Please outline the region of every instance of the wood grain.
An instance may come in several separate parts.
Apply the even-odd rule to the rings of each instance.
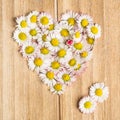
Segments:
[[[1,30],[0,35],[0,81],[0,120],[120,120],[120,109],[119,105],[120,97],[120,89],[119,85],[120,77],[120,14],[120,0],[65,0],[58,0],[58,8],[56,13],[55,10],[55,5],[54,0],[0,0],[0,26]],[[88,68],[82,76],[78,77],[78,80],[71,86],[67,88],[64,95],[60,96],[54,95],[48,91],[46,86],[41,83],[37,75],[29,70],[25,61],[18,52],[18,46],[11,37],[15,26],[14,17],[18,16],[23,15],[32,10],[45,11],[50,13],[55,18],[55,12],[60,19],[60,15],[68,10],[72,10],[78,12],[86,13],[90,15],[94,18],[94,21],[100,24],[102,28],[102,37],[98,40],[96,45],[95,45],[93,58],[88,64]],[[99,104],[98,105],[96,110],[93,114],[87,115],[80,113],[77,107],[78,101],[81,97],[88,95],[88,89],[91,84],[96,82],[104,82],[109,88],[110,92],[109,99],[103,103]]]

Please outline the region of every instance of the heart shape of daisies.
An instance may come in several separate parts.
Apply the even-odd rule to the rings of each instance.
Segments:
[[[49,86],[50,91],[54,92],[52,93],[62,94],[64,90],[65,86],[69,85],[70,84],[76,80],[75,76],[82,73],[85,70],[86,66],[86,62],[88,62],[91,58],[93,47],[96,40],[96,39],[100,37],[101,33],[101,29],[99,25],[93,22],[92,18],[89,15],[76,13],[71,11],[64,13],[59,21],[55,21],[48,13],[44,12],[41,12],[33,11],[31,12],[25,16],[21,16],[16,18],[16,24],[17,22],[16,28],[13,34],[13,36],[14,40],[18,43],[19,47],[19,51],[22,55],[28,62],[28,66],[30,70],[36,71],[42,81]]]

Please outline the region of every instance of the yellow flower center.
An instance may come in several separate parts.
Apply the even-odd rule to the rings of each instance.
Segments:
[[[36,23],[37,21],[37,17],[38,16],[35,15],[31,16],[30,20],[32,23]]]
[[[20,32],[18,36],[20,40],[25,41],[27,39],[27,35],[23,32],[21,32],[21,34]]]
[[[40,21],[41,24],[46,25],[49,23],[49,19],[45,16],[41,18]]]
[[[47,78],[50,80],[54,79],[54,72],[48,71],[46,74]]]
[[[93,38],[89,38],[88,36],[87,41],[87,43],[92,45],[93,43],[94,45],[94,39]]]
[[[37,34],[37,30],[35,29],[31,29],[30,32],[31,37],[32,36],[36,36]]]
[[[60,67],[60,63],[56,61],[54,61],[51,63],[51,67],[54,69],[58,69]]]
[[[93,34],[97,34],[98,32],[98,28],[94,26],[92,28],[91,26],[91,31]]]
[[[68,24],[74,26],[76,22],[74,18],[70,18],[66,21],[68,21]]]
[[[82,51],[84,52],[80,53],[80,56],[84,58],[86,58],[88,56],[88,52],[86,51]]]
[[[87,19],[83,19],[81,22],[82,27],[84,27],[88,26],[89,23]]]
[[[84,106],[86,109],[90,109],[92,107],[92,103],[90,101],[86,101],[84,104]]]
[[[27,23],[26,20],[22,20],[20,24],[21,27],[23,28],[27,27]]]
[[[43,64],[43,60],[40,58],[35,58],[34,60],[34,64],[38,67],[42,65]]]
[[[45,34],[43,36],[42,34],[42,39],[45,43],[47,36],[46,34]]]
[[[80,38],[81,35],[79,31],[78,30],[75,34],[76,39],[77,38]]]
[[[50,24],[48,29],[49,31],[54,30],[54,24]]]
[[[69,65],[72,66],[76,65],[76,60],[74,58],[69,61]]]
[[[77,50],[81,50],[83,47],[84,46],[80,43],[75,43],[74,46]]]
[[[70,75],[68,74],[63,74],[62,79],[66,82],[70,80]]]
[[[57,55],[60,57],[64,57],[66,54],[66,50],[62,49],[58,51]]]
[[[79,70],[81,68],[81,64],[78,64],[76,68],[75,69],[75,70]]]
[[[48,48],[44,47],[40,49],[41,53],[44,54],[44,55],[49,53],[49,52]]]
[[[34,47],[32,46],[28,46],[25,48],[25,52],[28,54],[30,54],[34,52]]]
[[[64,37],[68,37],[69,36],[69,32],[68,29],[62,29],[60,32],[60,34]]]
[[[59,40],[56,38],[54,38],[50,41],[53,46],[58,46],[59,44]]]
[[[62,89],[62,85],[58,83],[54,85],[54,89],[57,91],[61,91]]]
[[[103,94],[103,93],[102,89],[98,88],[97,90],[96,88],[95,94],[98,96],[102,96]]]

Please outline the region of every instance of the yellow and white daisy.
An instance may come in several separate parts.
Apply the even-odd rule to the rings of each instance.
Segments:
[[[33,56],[35,57],[31,57],[28,59],[28,63],[29,69],[34,70],[38,73],[42,70],[46,68],[49,64],[49,61],[45,60],[44,57],[37,55]]]
[[[73,40],[76,42],[80,42],[83,36],[82,34],[82,30],[80,29],[78,29],[74,31],[73,36]]]
[[[74,27],[67,25],[69,24],[65,21],[62,21],[56,25],[55,30],[57,30],[64,39],[69,39],[70,37],[73,33],[73,29],[72,28]]]
[[[44,12],[41,12],[38,16],[38,25],[42,28],[49,28],[49,25],[53,24],[53,20],[51,16],[48,14]]]
[[[51,31],[55,30],[55,23],[54,22],[48,26],[47,30],[50,31]]]
[[[50,91],[54,93],[52,94],[58,94],[59,95],[63,94],[63,93],[65,89],[65,85],[58,82],[54,83],[54,84],[50,86]]]
[[[37,26],[37,19],[39,12],[35,11],[30,12],[27,16],[27,20],[28,26],[32,27],[32,28],[36,26]]]
[[[45,58],[49,58],[49,60],[51,56],[51,52],[48,45],[44,43],[45,44],[39,44],[37,50],[38,48],[37,53],[37,54],[44,57]]]
[[[79,109],[81,112],[86,114],[93,113],[96,107],[96,103],[91,97],[87,96],[88,97],[83,97],[79,102]]]
[[[108,98],[109,92],[108,87],[105,86],[104,83],[97,83],[93,84],[90,88],[89,95],[90,93],[91,98],[95,100],[97,102],[102,102]]]
[[[37,44],[30,42],[25,42],[27,43],[23,44],[20,50],[20,53],[22,53],[23,57],[28,58],[34,56],[36,53],[37,48]]]
[[[35,28],[29,28],[29,30],[28,31],[30,36],[34,39],[38,39],[41,32],[41,30],[37,27],[33,27]]]
[[[20,16],[22,17],[18,17],[16,18],[17,26],[20,30],[27,30],[28,28],[28,24],[27,20],[25,16]]]
[[[47,38],[49,31],[45,29],[42,29],[41,33],[40,33],[38,38],[37,41],[39,44],[43,44],[48,41]]]
[[[83,51],[79,54],[81,59],[85,60],[83,61],[87,61],[91,60],[92,56],[92,51],[90,50],[85,50]]]
[[[56,83],[55,76],[56,78],[56,73],[53,69],[49,68],[45,68],[47,69],[42,70],[40,74],[39,72],[39,76],[43,82],[49,86],[51,86]]]
[[[47,41],[49,42],[47,42],[49,46],[49,49],[52,51],[57,51],[62,45],[63,47],[63,39],[60,35],[59,33],[55,32],[51,32],[47,37]]]
[[[60,62],[64,63],[64,62],[70,58],[71,58],[72,54],[72,52],[70,48],[62,47],[60,48],[59,49],[56,54],[56,58],[58,58]]]
[[[81,28],[85,28],[91,24],[92,22],[93,24],[93,22],[92,18],[88,15],[83,14],[79,16],[78,19],[77,24],[78,22],[78,27]]]
[[[27,33],[29,32],[18,30],[20,29],[16,29],[13,34],[13,37],[16,42],[20,45],[24,44],[26,42],[31,41],[31,38],[29,34]]]
[[[96,24],[90,24],[87,28],[87,32],[89,37],[96,39],[100,37],[101,35],[101,29],[100,25]]]
[[[58,72],[57,77],[56,79],[58,79],[56,80],[63,84],[69,85],[70,84],[76,80],[74,72],[72,71],[66,70],[65,68],[63,69],[62,70]]]
[[[68,25],[73,26],[75,26],[77,21],[76,22],[78,15],[79,14],[71,11],[68,12],[63,14],[61,20],[69,22],[68,23]]]

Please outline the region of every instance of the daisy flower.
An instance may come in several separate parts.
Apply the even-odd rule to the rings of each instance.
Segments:
[[[78,15],[78,13],[75,13],[71,11],[69,12],[68,12],[62,15],[62,16],[61,20],[69,22],[68,23],[68,25],[73,26],[77,25],[76,24],[76,20]]]
[[[58,82],[54,83],[54,84],[50,86],[50,91],[54,93],[54,94],[58,94],[59,95],[63,94],[64,88],[65,90],[65,85]]]
[[[83,31],[80,29],[79,29],[75,30],[75,32],[73,34],[73,40],[76,42],[80,42],[82,38],[83,35],[82,34]]]
[[[85,50],[83,51],[79,54],[81,59],[86,60],[84,61],[88,61],[91,60],[92,56],[92,51],[88,50]]]
[[[38,25],[42,28],[49,28],[49,25],[53,24],[53,20],[51,16],[48,14],[44,12],[41,12],[38,16]]]
[[[39,28],[37,27],[33,27],[35,28],[31,28],[27,31],[29,31],[29,35],[34,39],[38,39],[39,37],[40,32],[41,32]]]
[[[64,45],[63,43],[63,39],[60,35],[59,33],[55,32],[51,32],[47,37],[47,42],[48,40],[47,44],[49,45],[49,49],[52,51],[57,51],[60,47]]]
[[[55,28],[55,23],[53,23],[49,25],[47,29],[49,31],[53,31]]]
[[[86,40],[87,44],[91,45],[92,47],[94,45],[95,41],[95,39],[90,37],[87,37]]]
[[[108,98],[109,92],[108,87],[105,86],[104,83],[97,83],[93,84],[90,88],[90,92],[89,93],[92,98],[93,99],[97,102],[102,102]]]
[[[99,38],[101,35],[101,27],[97,24],[90,24],[87,28],[88,36],[95,39]]]
[[[56,78],[57,80],[58,81],[63,84],[69,85],[70,83],[75,81],[76,77],[75,79],[75,75],[73,71],[66,70],[64,67],[61,71],[59,69],[59,71]]]
[[[87,26],[93,22],[92,18],[88,15],[83,14],[79,16],[78,19],[77,24],[78,22],[78,27],[82,28],[86,28]]]
[[[24,44],[26,42],[31,41],[31,37],[29,35],[26,31],[22,31],[18,29],[17,28],[14,32],[13,37],[16,42],[20,45]]]
[[[49,58],[51,57],[51,52],[48,45],[44,43],[45,44],[39,44],[38,47],[37,54],[44,57],[45,59],[46,57]]]
[[[37,55],[33,56],[35,57],[31,57],[28,59],[28,63],[29,69],[34,70],[38,73],[42,70],[46,68],[49,64],[49,62],[48,61],[44,59],[44,57]]]
[[[16,18],[17,26],[20,30],[24,30],[28,29],[28,24],[25,16],[20,16],[22,17],[18,17]]]
[[[33,27],[37,26],[37,17],[39,13],[40,12],[34,11],[33,11],[29,13],[27,17],[27,21],[28,25],[29,26],[33,28]]]
[[[23,44],[20,50],[20,53],[22,53],[23,57],[28,58],[34,56],[36,53],[37,48],[37,44],[30,42],[25,42],[27,43]]]
[[[38,37],[37,41],[39,44],[43,44],[48,41],[47,38],[49,31],[45,29],[42,29],[42,30]]]
[[[87,96],[88,97],[83,97],[79,102],[79,110],[83,113],[87,113],[85,114],[92,113],[93,113],[96,107],[96,103],[91,97]]]
[[[57,24],[55,28],[60,34],[64,39],[68,39],[71,35],[73,32],[72,28],[73,28],[71,25],[70,27],[66,21],[61,21],[61,22]]]
[[[72,55],[72,52],[70,48],[63,47],[61,48],[57,51],[56,56],[60,61],[60,62],[64,62],[69,59]]]
[[[55,71],[51,68],[46,68],[48,69],[43,69],[39,74],[39,76],[43,82],[49,86],[51,86],[56,83],[55,76],[56,78],[56,71]]]

